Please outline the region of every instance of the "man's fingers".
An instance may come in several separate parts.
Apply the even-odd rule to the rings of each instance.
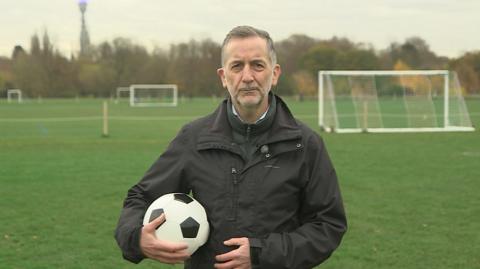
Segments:
[[[214,258],[219,262],[224,262],[229,261],[235,258],[236,256],[236,250],[234,250],[220,255],[218,255]]]
[[[185,250],[189,247],[188,246],[186,243],[165,241],[161,240],[157,240],[159,241],[157,245],[158,249],[162,250],[166,252],[177,252]]]
[[[179,263],[183,262],[190,257],[186,251],[176,252],[170,252],[160,251],[152,254],[151,257],[160,261],[170,263]]]
[[[229,252],[219,255],[215,257],[217,261],[221,262],[225,262],[233,259],[237,257],[238,255],[238,249],[236,249]],[[248,238],[232,238],[223,242],[227,246],[240,246],[244,245],[249,244]]]
[[[184,263],[187,258],[180,258],[176,259],[170,258],[166,258],[163,256],[152,256],[149,258],[162,262],[162,263],[171,264],[175,264]]]
[[[144,226],[144,230],[145,228],[147,232],[154,232],[160,225],[164,223],[166,219],[164,214],[163,213],[157,218],[156,218],[149,223],[145,225]]]
[[[148,247],[152,252],[159,253],[171,253],[184,252],[186,253],[187,248],[188,250],[188,245],[185,243],[179,243],[167,241],[160,240],[158,239],[154,239]]]
[[[215,268],[218,269],[243,268],[251,268],[250,259],[249,244],[249,240],[245,237],[240,238],[232,238],[223,242],[227,246],[238,246],[238,248],[226,253],[219,255],[215,256],[217,263],[215,263]]]
[[[155,231],[159,225],[165,222],[166,219],[164,214],[162,214],[153,220],[149,223],[144,225],[141,236],[140,241],[140,247],[143,253],[149,258],[157,260],[161,262],[174,264],[175,263],[182,263],[191,256],[187,252],[188,246],[186,243],[180,242],[175,242],[165,241],[160,238],[156,238]]]
[[[222,269],[237,268],[235,267],[236,263],[233,261],[228,261],[230,262],[220,263],[215,263],[214,266],[215,269]]]
[[[231,239],[224,241],[224,244],[228,246],[238,245],[238,246],[242,245],[246,243],[245,240],[245,238],[231,238]]]
[[[174,251],[166,250],[164,245],[162,244],[164,243],[158,243],[153,246],[150,247],[145,253],[147,257],[163,262],[170,263],[179,263],[184,261],[190,257],[190,256],[185,249],[177,251]]]

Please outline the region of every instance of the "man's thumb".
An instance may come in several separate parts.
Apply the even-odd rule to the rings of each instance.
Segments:
[[[154,219],[149,223],[145,225],[144,226],[144,230],[145,228],[147,232],[153,232],[165,222],[166,218],[164,213],[163,212],[160,216]]]

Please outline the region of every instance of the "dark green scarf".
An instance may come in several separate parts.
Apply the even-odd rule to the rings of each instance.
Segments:
[[[262,145],[258,144],[265,139],[267,132],[271,126],[275,117],[276,107],[276,101],[274,95],[270,92],[268,96],[269,100],[269,107],[265,117],[254,124],[248,124],[241,121],[240,118],[233,113],[232,106],[231,98],[228,99],[227,108],[228,119],[231,126],[232,127],[233,141],[239,145],[243,152],[244,158],[247,162],[251,159],[257,150]]]

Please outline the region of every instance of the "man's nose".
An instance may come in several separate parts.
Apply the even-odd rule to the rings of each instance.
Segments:
[[[249,83],[253,81],[254,79],[253,71],[248,65],[244,67],[242,77],[242,81],[246,83]]]

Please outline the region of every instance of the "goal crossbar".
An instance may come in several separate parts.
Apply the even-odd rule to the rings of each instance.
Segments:
[[[450,71],[446,70],[389,70],[357,70],[359,71],[351,70],[332,70],[330,71],[319,71],[319,75],[339,75],[362,76],[370,76],[374,75],[379,76],[394,76],[415,75],[448,75]]]

